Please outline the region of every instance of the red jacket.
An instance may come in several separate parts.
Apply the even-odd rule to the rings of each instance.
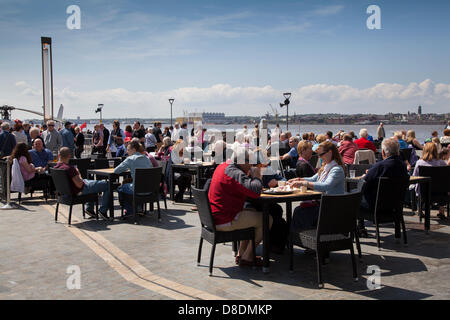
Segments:
[[[339,152],[341,155],[345,164],[353,164],[354,159],[356,151],[359,149],[357,145],[352,141],[342,141],[340,146],[339,148]]]
[[[375,152],[376,152],[376,148],[374,144],[370,141],[363,137],[361,137],[361,138],[354,141],[357,146],[361,149],[369,149]]]
[[[208,195],[214,220],[217,225],[225,224],[231,222],[239,212],[243,210],[244,204],[247,198],[259,198],[262,188],[262,182],[258,179],[253,179],[245,174],[237,165],[228,161],[219,165],[214,172],[211,182]]]

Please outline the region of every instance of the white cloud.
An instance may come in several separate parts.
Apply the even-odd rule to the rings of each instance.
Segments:
[[[182,115],[183,110],[191,112],[224,112],[228,115],[263,115],[270,109],[269,104],[276,105],[283,100],[282,91],[269,86],[257,87],[233,87],[228,84],[217,84],[207,88],[189,87],[166,91],[157,92],[143,91],[132,91],[122,88],[88,91],[77,91],[70,88],[55,88],[55,105],[64,104],[66,117],[95,117],[94,111],[96,104],[101,103],[105,104],[104,113],[105,118],[122,117],[140,117],[145,118],[169,116],[169,107],[168,98],[175,97],[174,110],[174,116]],[[360,89],[345,85],[315,84],[292,89],[290,112],[299,114],[316,113],[373,113],[382,114],[390,112],[405,112],[415,109],[420,103],[424,108],[424,112],[433,112],[442,113],[450,111],[450,84],[435,83],[429,79],[419,83],[412,83],[405,85],[389,83],[380,83],[368,88]],[[20,107],[33,105],[38,110],[42,100],[41,91],[23,81],[15,83],[16,92],[3,92],[0,96],[7,97],[12,94],[10,101],[0,101],[0,104],[8,104]]]
[[[342,11],[344,8],[344,6],[342,5],[329,5],[331,6],[326,6],[320,7],[314,10],[313,9],[313,14],[320,16],[328,16],[335,15]]]

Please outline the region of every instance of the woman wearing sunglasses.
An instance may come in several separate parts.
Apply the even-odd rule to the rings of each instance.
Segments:
[[[345,177],[344,164],[337,148],[331,141],[326,141],[321,143],[317,149],[317,152],[323,164],[317,174],[309,178],[296,178],[288,181],[289,184],[296,187],[305,186],[310,189],[329,194],[345,194]],[[296,230],[303,230],[315,227],[317,224],[319,213],[319,203],[314,201],[306,201],[294,210],[292,227]]]

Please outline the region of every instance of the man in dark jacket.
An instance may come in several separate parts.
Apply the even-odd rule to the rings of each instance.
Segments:
[[[110,133],[108,129],[103,125],[105,124],[100,124],[100,128],[103,132],[103,142],[102,153],[105,154],[106,154],[106,147],[108,144]]]
[[[382,177],[395,178],[408,178],[408,172],[405,164],[399,155],[399,151],[400,149],[399,144],[396,139],[390,138],[388,139],[384,139],[382,143],[382,153],[383,161],[378,162],[372,167],[368,171],[364,178],[366,182],[363,198],[361,205],[363,209],[374,210],[376,199],[378,184],[378,178]],[[360,219],[359,222],[360,236],[367,236],[367,232],[364,225],[364,219]]]
[[[2,157],[9,156],[12,152],[16,144],[15,136],[10,133],[10,127],[9,123],[5,121],[1,124],[2,132],[0,135],[0,156]]]

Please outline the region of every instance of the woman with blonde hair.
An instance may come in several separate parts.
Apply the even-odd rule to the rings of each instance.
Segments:
[[[345,167],[336,145],[329,141],[325,141],[320,144],[317,150],[318,155],[323,162],[323,164],[317,174],[309,178],[298,178],[289,180],[289,184],[294,187],[305,186],[310,189],[322,192],[329,195],[341,194],[345,194]],[[293,221],[292,227],[297,230],[302,230],[316,227],[319,213],[319,205],[315,202],[307,202],[306,205],[302,204],[294,210]]]
[[[422,159],[418,160],[414,169],[413,176],[419,176],[419,166],[446,166],[447,164],[444,160],[439,159],[436,145],[432,142],[429,142],[424,145]],[[445,219],[444,211],[445,207],[441,206],[440,205],[438,217],[442,219]],[[418,195],[420,192],[419,186],[416,186],[416,194]]]
[[[407,133],[406,143],[409,145],[411,145],[417,150],[422,150],[423,148],[423,147],[416,138],[414,130],[409,130]]]

